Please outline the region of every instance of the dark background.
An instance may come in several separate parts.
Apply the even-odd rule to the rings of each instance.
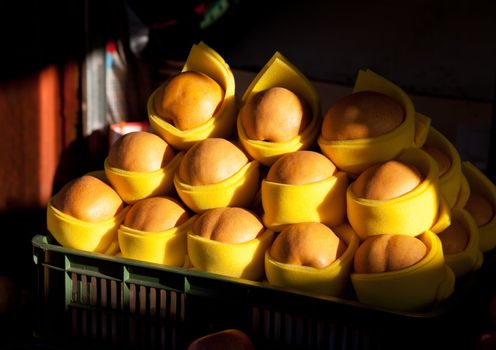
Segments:
[[[83,58],[85,51],[85,7],[91,7],[91,21],[99,23],[95,27],[102,36],[124,38],[134,34],[127,26],[125,3],[151,31],[149,43],[142,58],[156,63],[163,59],[184,60],[192,44],[203,40],[220,53],[231,66],[257,71],[278,49],[310,78],[344,84],[352,84],[358,69],[366,67],[373,69],[397,83],[409,92],[491,101],[494,93],[496,42],[493,37],[496,30],[495,14],[491,1],[442,0],[438,1],[418,0],[401,3],[391,0],[371,1],[327,1],[323,0],[295,1],[228,0],[222,1],[141,1],[137,0],[96,2],[92,1],[30,1],[4,2],[0,4],[1,55],[0,76],[1,80],[14,79],[37,70],[48,63],[61,62],[73,57]],[[216,6],[217,10],[208,9]]]
[[[149,32],[149,41],[136,58],[149,68],[139,74],[149,74],[152,81],[159,78],[159,70],[167,60],[184,61],[193,43],[202,40],[217,51],[233,67],[257,72],[275,52],[279,51],[311,79],[352,86],[359,68],[371,68],[401,86],[407,93],[494,102],[496,65],[496,15],[491,1],[433,1],[423,0],[404,2],[390,0],[370,1],[263,1],[259,0],[203,1],[40,1],[0,2],[0,83],[15,81],[38,71],[46,65],[74,59],[82,63],[88,50],[87,36],[90,26],[94,36],[130,42],[135,34],[129,24],[126,3]],[[10,276],[17,284],[20,307],[6,316],[0,316],[0,328],[7,341],[15,344],[19,337],[29,336],[33,302],[31,237],[45,228],[45,208],[17,208],[0,214],[4,251],[0,256],[0,275]],[[494,140],[492,136],[490,157],[495,158]],[[8,116],[0,115],[1,123],[8,123]],[[84,19],[89,7],[90,25]],[[488,172],[493,175],[496,169],[489,167]],[[0,152],[9,152],[0,144]]]

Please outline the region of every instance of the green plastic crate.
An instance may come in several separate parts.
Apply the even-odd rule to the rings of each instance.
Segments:
[[[407,349],[449,348],[471,349],[477,329],[478,296],[480,273],[474,273],[468,278],[458,281],[454,295],[444,302],[425,312],[404,313],[369,307],[356,301],[352,291],[342,298],[312,295],[273,286],[267,284],[214,275],[189,269],[170,267],[61,247],[48,235],[39,234],[32,239],[33,256],[36,269],[38,305],[36,331],[38,337],[85,348],[90,347],[144,349],[184,349],[196,337],[227,328],[238,328],[248,334],[257,349]]]

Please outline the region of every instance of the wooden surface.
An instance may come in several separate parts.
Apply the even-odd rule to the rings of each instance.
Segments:
[[[2,82],[0,86],[0,115],[1,121],[0,136],[1,142],[0,165],[0,212],[9,212],[14,210],[44,208],[51,194],[56,176],[63,178],[69,169],[61,163],[62,155],[77,138],[77,131],[79,101],[77,97],[78,69],[75,64],[69,63],[61,67],[51,65],[32,75],[21,79]]]

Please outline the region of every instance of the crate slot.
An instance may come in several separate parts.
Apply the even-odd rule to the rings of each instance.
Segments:
[[[129,297],[128,304],[130,313],[148,317],[155,319],[175,321],[185,321],[185,296],[183,293],[179,293],[173,290],[159,289],[153,287],[149,287],[132,283],[128,283]]]
[[[121,312],[109,309],[89,308],[81,307],[81,305],[69,306],[70,316],[70,326],[69,333],[72,338],[84,341],[95,342],[105,344],[111,344],[114,346],[137,349],[182,349],[182,347],[178,347],[178,337],[182,340],[184,331],[178,323],[167,320],[161,320],[159,317],[153,318],[146,314]]]
[[[265,307],[252,306],[251,332],[258,341],[264,344],[273,344],[274,347],[283,345],[289,348],[320,349],[375,349],[377,345],[371,337],[370,330],[364,327],[358,327],[352,324],[346,324],[341,320],[324,320],[313,317]]]
[[[104,279],[100,279],[94,276],[80,275],[72,271],[69,275],[70,282],[68,284],[71,305],[76,305],[92,307],[99,307],[117,309],[119,306],[117,302],[120,292],[115,281]]]

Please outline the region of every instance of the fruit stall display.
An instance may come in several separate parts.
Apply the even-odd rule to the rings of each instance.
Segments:
[[[368,69],[359,71],[352,91],[324,111],[312,81],[277,51],[239,97],[235,92],[236,79],[226,61],[203,42],[193,46],[181,71],[167,79],[148,97],[149,130],[134,131],[115,138],[102,167],[69,182],[47,202],[47,230],[33,238],[34,260],[37,267],[40,334],[121,346],[183,349],[195,339],[224,330],[237,330],[253,342],[254,348],[377,349],[398,348],[438,347],[472,344],[476,322],[472,322],[482,288],[486,288],[496,245],[496,187],[478,167],[463,159],[445,135],[431,125],[431,118],[417,111],[409,95],[391,81]]]

